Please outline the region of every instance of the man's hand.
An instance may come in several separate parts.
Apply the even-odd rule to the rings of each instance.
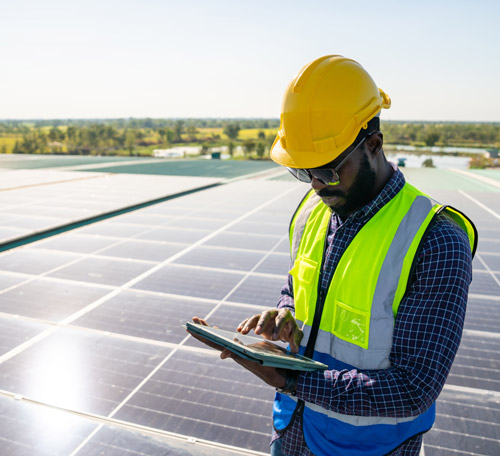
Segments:
[[[243,334],[248,334],[252,328],[256,334],[261,335],[265,338],[273,341],[280,340],[290,344],[290,350],[294,353],[298,353],[300,342],[302,340],[303,334],[291,312],[287,309],[272,309],[250,317],[240,323],[237,330]]]
[[[267,366],[263,366],[257,362],[252,361],[242,358],[229,350],[209,340],[187,330],[192,336],[214,349],[221,351],[220,355],[221,359],[231,358],[243,367],[255,375],[268,384],[274,387],[282,387],[285,385],[286,375],[286,370]],[[209,326],[206,321],[197,317],[192,317],[193,323]]]
[[[198,340],[214,349],[221,351],[221,352],[225,350],[226,349],[222,346],[217,344],[195,333],[190,332],[187,328],[186,330],[190,335]],[[192,319],[194,323],[199,324],[205,326],[209,326],[207,322],[204,320],[196,316],[192,318]]]
[[[286,376],[286,371],[287,370],[268,366],[264,366],[257,362],[248,360],[239,356],[227,349],[224,349],[220,355],[221,359],[232,358],[233,360],[271,386],[277,388],[282,388],[285,386]]]

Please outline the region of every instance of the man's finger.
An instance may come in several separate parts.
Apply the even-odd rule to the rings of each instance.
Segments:
[[[247,319],[245,323],[242,327],[240,331],[239,327],[237,330],[243,334],[249,334],[247,333],[251,331],[250,330],[255,328],[260,317],[260,313]]]
[[[226,348],[221,352],[220,357],[221,359],[234,358],[233,354],[230,350]]]
[[[246,319],[239,323],[239,325],[237,327],[237,331],[240,332],[241,332],[242,328],[245,326],[249,319],[250,318],[246,318]]]
[[[224,350],[224,347],[213,342],[201,336],[186,329],[187,332],[193,337],[208,346],[212,348],[220,351]]]
[[[287,322],[287,315],[282,313],[277,313],[279,314],[275,317],[274,324],[274,329],[272,335],[272,340],[282,340],[280,339],[286,338],[286,334],[283,334],[283,330],[286,329],[285,326]]]
[[[273,328],[275,315],[276,315],[277,311],[266,311],[262,313],[255,329],[255,334],[264,334],[270,337],[272,333],[271,328]]]
[[[293,333],[290,344],[290,348],[293,353],[298,353],[299,349],[300,343],[303,337],[303,332],[297,327],[296,327]]]

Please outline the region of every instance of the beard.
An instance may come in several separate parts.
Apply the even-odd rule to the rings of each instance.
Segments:
[[[366,154],[363,153],[359,171],[350,189],[346,192],[330,187],[321,189],[316,193],[321,197],[338,197],[342,199],[343,203],[328,205],[344,221],[350,214],[364,206],[371,199],[376,181],[376,173],[371,167]]]

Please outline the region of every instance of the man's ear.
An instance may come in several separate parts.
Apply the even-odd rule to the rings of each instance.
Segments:
[[[367,138],[366,142],[368,150],[373,159],[374,158],[379,154],[379,153],[382,149],[383,143],[383,135],[380,131],[373,134]]]

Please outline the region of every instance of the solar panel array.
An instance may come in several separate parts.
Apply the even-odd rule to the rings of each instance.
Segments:
[[[0,192],[0,243],[11,241],[85,219],[179,193],[194,190],[218,183],[221,179],[206,177],[150,176],[83,172],[26,170],[3,171]]]
[[[278,179],[246,179],[184,196],[57,235],[0,254],[0,447],[2,454],[73,455],[122,455],[253,454],[268,453],[272,390],[230,360],[221,361],[216,353],[188,337],[180,325],[194,315],[204,317],[221,328],[232,329],[244,318],[275,304],[289,268],[287,229],[289,220],[306,187],[280,175]],[[462,344],[447,385],[439,398],[437,424],[424,438],[426,455],[497,454],[500,417],[499,333],[500,277],[500,188],[481,181],[440,169],[438,179],[429,179],[429,170],[407,170],[408,179],[441,200],[463,209],[476,223],[481,233]],[[79,188],[81,181],[69,184],[65,195],[76,195],[70,187]],[[464,183],[460,192],[455,191],[457,181]],[[172,177],[160,177],[167,183]]]
[[[71,231],[3,254],[0,258],[0,267],[5,284],[0,305],[4,324],[11,328],[0,362],[0,389],[45,404],[86,415],[103,417],[243,448],[265,451],[270,430],[268,407],[273,392],[231,363],[220,361],[215,353],[190,340],[180,325],[193,315],[210,316],[220,326],[232,328],[246,316],[275,303],[288,269],[287,219],[303,189],[293,184],[251,180],[212,189]],[[98,438],[87,436],[80,453]]]

